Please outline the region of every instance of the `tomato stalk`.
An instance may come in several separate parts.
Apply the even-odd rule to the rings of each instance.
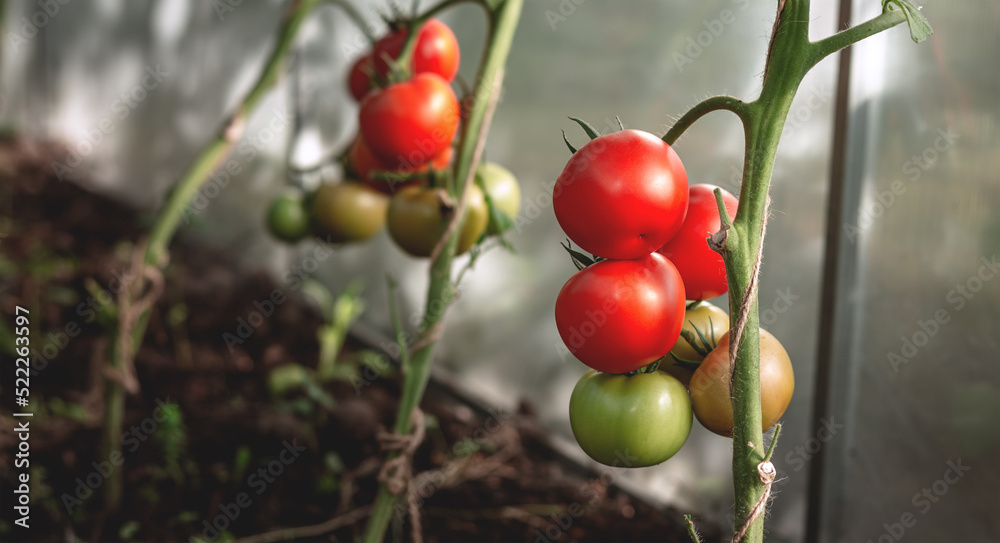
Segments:
[[[284,14],[276,44],[258,80],[231,116],[170,192],[167,202],[159,214],[148,239],[143,260],[144,266],[162,270],[167,264],[167,247],[181,220],[188,205],[208,177],[223,161],[240,138],[247,118],[260,100],[278,79],[283,60],[291,48],[295,36],[307,14],[323,1],[345,6],[342,0],[294,0]],[[108,379],[106,418],[103,439],[104,456],[121,453],[120,437],[126,392],[122,383],[115,379]],[[122,488],[121,470],[115,470],[104,484],[105,511],[111,515],[119,508]],[[139,314],[130,330],[132,353],[138,352],[149,318],[149,309]],[[112,334],[110,359],[113,370],[119,373],[125,365],[124,353],[118,348],[118,331]],[[353,18],[360,21],[360,16],[348,6],[347,10]],[[143,270],[132,270],[139,277]]]
[[[885,11],[874,19],[817,42],[810,42],[808,34],[810,0],[779,0],[777,17],[768,51],[761,94],[755,101],[747,103],[730,96],[716,96],[701,102],[681,117],[662,139],[672,145],[683,132],[702,116],[713,111],[728,110],[737,115],[743,123],[745,138],[745,156],[738,210],[734,220],[730,221],[719,190],[715,192],[723,228],[708,241],[724,258],[728,284],[731,324],[730,337],[737,339],[730,351],[734,363],[731,394],[734,416],[733,471],[737,530],[750,521],[742,541],[760,543],[763,539],[763,517],[757,503],[765,500],[765,491],[769,488],[762,480],[758,465],[769,461],[778,435],[777,429],[770,448],[765,455],[762,432],[759,364],[760,344],[757,287],[761,251],[768,205],[768,191],[777,149],[788,112],[801,81],[813,66],[827,56],[856,42],[907,20],[906,10]]]
[[[448,191],[453,201],[461,202],[473,176],[485,142],[485,137],[502,81],[504,68],[523,5],[523,0],[502,0],[491,2],[478,0],[485,9],[489,19],[488,37],[469,109],[463,116],[465,120]],[[422,397],[428,381],[434,346],[440,335],[447,302],[453,298],[452,265],[459,239],[458,235],[463,217],[459,216],[457,226],[441,233],[451,232],[432,256],[429,287],[419,340],[406,354],[403,367],[404,385],[394,428],[395,433],[405,435],[412,431],[411,416]],[[382,482],[364,537],[366,543],[376,543],[383,540],[397,497]],[[446,0],[417,19],[423,21],[446,7],[470,0]],[[463,207],[460,203],[454,212],[462,213]]]

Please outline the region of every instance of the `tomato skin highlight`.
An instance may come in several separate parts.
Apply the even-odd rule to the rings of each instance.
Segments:
[[[585,144],[570,158],[553,188],[553,206],[557,220],[570,239],[586,251],[610,259],[634,259],[655,251],[664,245],[682,226],[688,207],[688,177],[678,156],[670,146],[652,134],[637,130],[627,129],[599,137]]]
[[[707,356],[691,377],[689,389],[695,416],[704,427],[721,436],[731,437],[733,430],[733,413],[730,395],[729,338],[728,332],[719,342],[718,346]],[[760,329],[760,379],[762,430],[766,432],[781,418],[790,403],[794,390],[794,374],[789,356],[778,340],[766,330]]]
[[[676,454],[687,440],[692,426],[692,407],[684,386],[673,377],[661,372],[641,373],[630,376],[606,374],[590,370],[582,377],[573,390],[569,403],[570,423],[577,442],[586,453],[597,462],[614,467],[644,467],[659,464]]]
[[[558,294],[555,309],[555,319],[559,333],[570,352],[586,365],[601,372],[619,374],[635,370],[658,359],[670,351],[678,339],[684,318],[685,298],[682,280],[675,267],[664,256],[654,253],[632,260],[605,260],[584,268],[571,277]]]
[[[690,300],[705,300],[720,296],[728,291],[724,261],[721,255],[710,248],[707,242],[707,238],[719,231],[722,225],[713,190],[720,188],[727,212],[731,220],[735,217],[738,205],[737,198],[724,189],[708,184],[695,184],[690,187],[689,204],[687,216],[682,226],[675,236],[657,251],[672,260],[684,280],[685,288]]]
[[[360,118],[361,134],[372,153],[386,164],[395,164],[397,169],[404,167],[417,168],[444,152],[451,144],[459,125],[459,103],[451,87],[439,75],[426,73],[417,75],[413,79],[370,92],[361,104]]]

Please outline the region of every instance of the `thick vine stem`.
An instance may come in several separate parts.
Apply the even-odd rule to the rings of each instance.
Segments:
[[[759,358],[759,328],[757,284],[768,202],[768,191],[778,145],[792,101],[803,78],[814,65],[827,55],[906,20],[900,12],[886,12],[867,22],[815,43],[809,41],[808,33],[810,0],[778,0],[778,10],[768,51],[761,96],[748,104],[726,95],[707,99],[682,116],[662,139],[671,145],[698,119],[711,111],[726,109],[737,114],[744,126],[745,150],[743,176],[736,218],[730,223],[720,195],[716,194],[723,228],[708,240],[711,247],[722,254],[728,278],[730,313],[733,317],[731,330],[732,398],[734,417],[734,433],[733,470],[738,541],[760,543],[763,539],[763,513],[769,484],[763,480],[759,467],[767,462],[774,450],[779,427],[765,458],[761,425]]]
[[[489,3],[479,0],[486,10],[489,18],[488,36],[477,78],[476,90],[473,94],[471,106],[465,115],[461,138],[457,151],[449,193],[455,201],[462,202],[468,180],[474,173],[491,113],[491,106],[502,83],[503,71],[520,15],[524,0],[503,0]],[[411,430],[411,413],[419,403],[427,384],[434,346],[442,328],[445,309],[453,296],[452,267],[459,236],[450,235],[431,261],[430,278],[420,340],[411,350],[409,363],[404,369],[404,388],[395,423],[395,434],[408,434]],[[383,540],[397,497],[382,483],[364,537],[365,543],[376,543]],[[445,0],[444,4],[451,5],[470,0]],[[457,209],[458,221],[464,220],[462,209]],[[430,11],[435,13],[442,9],[440,4]]]

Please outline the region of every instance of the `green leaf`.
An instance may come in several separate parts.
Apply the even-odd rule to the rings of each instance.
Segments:
[[[906,18],[912,39],[915,43],[919,43],[925,40],[933,34],[933,30],[925,16],[920,12],[921,8],[913,4],[908,0],[883,0],[883,12],[894,11],[893,5],[897,6],[902,9]]]
[[[581,126],[581,127],[590,138],[592,140],[600,137],[599,132],[587,122],[575,117],[569,117],[569,119],[575,122]]]
[[[577,150],[568,140],[565,130],[563,130],[562,133],[563,139],[565,143],[569,149],[572,154],[576,154]]]
[[[620,129],[621,130],[625,130],[625,128],[619,116],[616,116],[615,118],[619,125]]]

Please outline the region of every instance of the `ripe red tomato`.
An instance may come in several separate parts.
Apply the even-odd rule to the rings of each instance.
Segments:
[[[456,76],[460,63],[460,52],[457,40],[449,27],[436,19],[429,19],[420,30],[414,50],[411,68],[413,75],[424,73],[436,73],[449,82]],[[373,52],[358,60],[352,68],[349,77],[349,87],[352,95],[359,103],[373,87],[369,74],[373,72],[380,78],[385,78],[390,70],[384,56],[394,59],[398,58],[405,44],[407,33],[407,29],[400,29],[384,37],[375,44]]]
[[[663,246],[681,228],[688,206],[688,184],[686,172],[678,156],[669,145],[650,133],[628,129],[598,137],[580,148],[567,163],[553,188],[553,201],[556,218],[567,235],[584,250],[608,259],[635,259],[650,253]]]
[[[413,75],[424,73],[435,73],[447,81],[452,81],[456,75],[460,64],[460,52],[456,37],[449,27],[437,19],[429,19],[420,30],[414,50],[411,69]],[[379,40],[374,47],[373,54],[376,73],[384,77],[388,72],[388,66],[384,56],[395,59],[401,54],[407,35],[407,29],[400,29]]]
[[[361,104],[360,119],[362,137],[375,156],[386,164],[407,165],[414,168],[427,163],[450,146],[459,125],[459,103],[453,91],[446,81],[436,74],[423,73],[410,80],[370,92]]]
[[[406,164],[399,166],[385,163],[375,156],[368,147],[363,138],[357,137],[349,150],[348,159],[350,166],[358,179],[368,186],[386,194],[390,194],[402,188],[417,183],[419,179],[388,179],[375,177],[374,172],[397,173],[403,176],[410,176],[428,171],[428,167],[438,170],[446,169],[450,164],[454,154],[454,147],[448,147],[428,163],[415,168]]]
[[[632,260],[605,260],[584,268],[569,279],[558,295],[555,307],[556,324],[561,337],[571,353],[590,367],[601,372],[619,374],[635,370],[658,359],[671,350],[679,336],[685,313],[685,298],[682,281],[674,266],[664,256],[654,253]]]
[[[705,300],[719,296],[727,292],[727,281],[723,257],[708,246],[707,239],[722,227],[718,209],[713,192],[718,187],[707,184],[697,184],[690,187],[688,210],[686,218],[678,233],[657,251],[669,258],[681,274],[688,298],[692,300]],[[723,201],[730,219],[735,217],[738,204],[737,198],[722,188]]]
[[[360,102],[364,97],[373,87],[370,76],[373,70],[373,65],[372,56],[369,54],[358,59],[351,68],[348,78],[348,86],[351,93],[355,100]]]

